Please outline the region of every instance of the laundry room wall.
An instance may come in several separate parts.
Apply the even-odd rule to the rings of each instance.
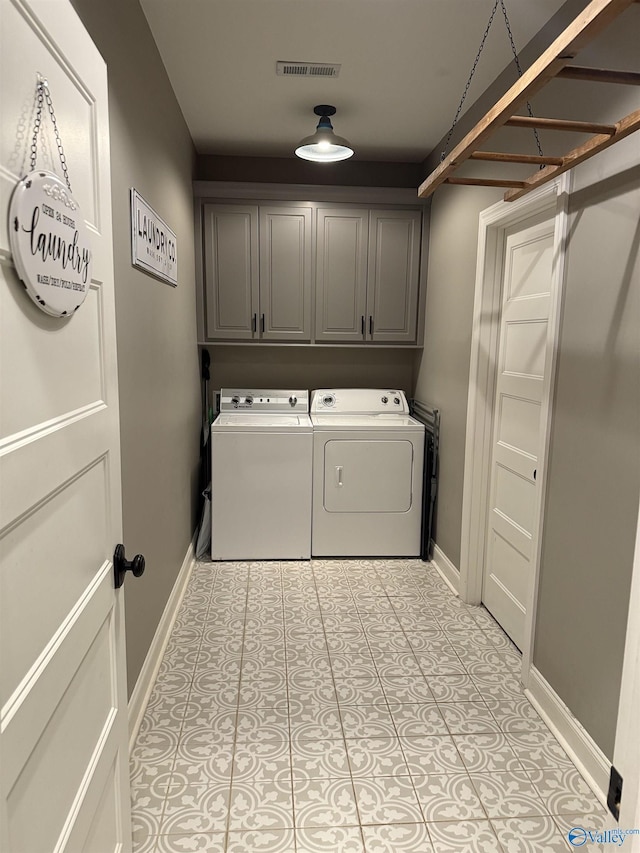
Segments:
[[[125,587],[128,681],[131,694],[189,546],[197,521],[197,480],[200,419],[200,393],[195,317],[195,275],[192,185],[195,157],[193,145],[141,8],[130,0],[71,0],[108,66],[116,307],[121,430],[124,541],[128,556],[143,552],[147,570],[141,579],[127,578]],[[176,233],[178,245],[178,286],[173,288],[131,266],[130,187],[134,187]]]
[[[567,270],[551,443],[549,476],[533,662],[610,759],[613,755],[640,487],[640,381],[640,153],[640,137],[638,133],[576,169],[571,196]],[[638,106],[637,93],[628,90],[612,109],[602,112],[596,120],[614,121]]]
[[[640,455],[636,444],[640,428],[640,346],[637,333],[640,326],[640,134],[634,135],[573,170],[565,291],[559,347],[533,664],[610,760],[613,755],[640,485]],[[416,393],[442,409],[442,458],[436,540],[448,557],[459,567],[468,370],[479,211],[501,197],[489,191],[459,187],[438,189],[432,202],[425,353],[417,368]],[[535,114],[611,122],[637,108],[637,90],[628,87],[556,81],[533,101]],[[637,70],[638,8],[632,8],[605,32],[609,50],[580,54],[580,63]],[[505,129],[491,147],[505,151],[514,142]]]
[[[475,192],[452,187],[441,189],[432,197],[426,303],[424,350],[416,355],[415,397],[440,411],[439,477],[435,527],[435,538],[438,546],[457,568],[460,564],[460,553],[466,417],[471,341],[471,319],[473,310],[478,218],[479,212],[497,201],[501,196],[493,189],[476,188]]]
[[[295,388],[312,390],[317,388],[364,387],[398,388],[410,395],[413,387],[413,366],[415,350],[356,347],[307,347],[223,346],[209,347],[211,358],[211,385],[215,390],[224,387]]]
[[[295,158],[274,158],[200,154],[197,158],[196,170],[200,181],[212,181],[309,185],[366,187],[415,188],[421,177],[421,165],[417,163],[372,162],[351,160],[334,163],[323,163],[320,169],[317,164]]]

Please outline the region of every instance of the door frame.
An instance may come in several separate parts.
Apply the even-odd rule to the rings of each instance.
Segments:
[[[546,351],[546,369],[542,397],[540,430],[542,443],[538,459],[536,502],[532,535],[532,572],[525,625],[522,678],[526,686],[531,664],[541,552],[542,531],[558,349],[568,233],[568,206],[572,177],[568,172],[515,202],[499,202],[480,213],[467,408],[462,518],[460,575],[460,597],[469,604],[481,604],[482,596],[491,460],[493,421],[501,313],[504,246],[508,229],[534,217],[546,214],[554,220],[554,252]]]
[[[623,777],[623,790],[619,824],[621,829],[640,828],[640,744],[637,721],[640,717],[640,508],[639,508],[625,647],[614,751],[613,764]],[[640,853],[640,835],[635,835],[630,838],[630,853]]]

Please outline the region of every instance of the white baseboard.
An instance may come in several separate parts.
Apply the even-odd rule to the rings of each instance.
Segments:
[[[547,725],[556,737],[602,804],[606,805],[611,763],[588,733],[536,668],[532,666],[529,673],[528,686],[525,693]]]
[[[196,534],[189,546],[151,644],[128,704],[129,736],[129,751],[133,748],[160,665],[188,583],[195,560],[195,551]]]
[[[456,596],[459,596],[460,578],[460,574],[459,570],[436,544],[434,548],[433,556],[431,561],[445,582]]]

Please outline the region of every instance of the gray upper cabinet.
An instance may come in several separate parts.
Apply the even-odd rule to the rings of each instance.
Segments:
[[[315,338],[319,341],[346,342],[360,342],[364,340],[365,328],[367,276],[368,211],[360,209],[319,209],[317,217],[316,272],[316,319]]]
[[[421,230],[421,211],[393,210],[371,210],[369,222],[368,283],[367,300],[367,336],[372,341],[384,342],[413,343],[416,339]]]
[[[260,207],[260,321],[261,339],[277,341],[311,341],[311,257],[312,249],[311,208]]]
[[[422,214],[419,210],[337,209],[319,209],[317,223],[316,285],[316,340],[331,342],[361,342],[414,343],[416,339]]]
[[[375,206],[355,203],[284,200],[270,201],[203,202],[201,207],[204,250],[202,276],[205,285],[199,296],[199,329],[204,341],[216,342],[415,345],[421,329],[418,306],[424,303],[424,272],[420,270],[423,235],[423,211],[413,206]]]
[[[204,208],[204,260],[206,340],[245,341],[288,341],[309,342],[311,338],[311,238],[311,208],[234,204],[206,204]]]
[[[258,207],[254,205],[216,205],[204,206],[205,298],[206,335],[210,340],[252,340],[256,333],[259,304],[258,251]]]

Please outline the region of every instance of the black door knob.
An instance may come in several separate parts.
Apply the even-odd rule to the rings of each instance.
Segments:
[[[124,545],[118,544],[115,549],[113,561],[114,569],[114,580],[115,588],[121,587],[124,581],[125,575],[127,571],[131,571],[134,577],[139,577],[144,573],[145,567],[145,559],[142,555],[138,554],[130,561],[126,561]]]

